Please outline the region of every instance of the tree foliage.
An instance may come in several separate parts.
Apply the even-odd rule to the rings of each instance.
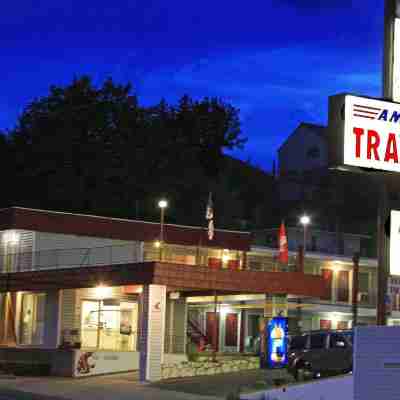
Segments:
[[[216,98],[204,98],[196,101],[185,94],[176,105],[170,105],[164,100],[151,107],[141,106],[131,86],[117,84],[108,78],[100,87],[96,87],[88,76],[74,79],[67,87],[51,86],[47,96],[36,99],[26,106],[15,127],[7,135],[0,135],[0,147],[3,163],[7,161],[7,176],[13,180],[3,200],[3,206],[13,205],[93,213],[123,217],[156,218],[158,214],[156,203],[160,196],[167,196],[170,201],[169,220],[184,223],[204,223],[205,203],[210,189],[221,204],[240,202],[242,211],[232,210],[229,214],[228,207],[219,214],[225,225],[232,226],[235,220],[256,218],[247,210],[257,202],[250,192],[249,184],[244,185],[249,175],[240,176],[237,169],[227,168],[224,151],[242,148],[246,141],[241,130],[238,109]],[[238,182],[233,192],[222,184],[229,179],[229,173]],[[259,202],[266,200],[263,193]]]

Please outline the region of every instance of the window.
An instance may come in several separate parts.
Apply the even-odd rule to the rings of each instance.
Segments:
[[[221,269],[222,267],[222,259],[217,258],[213,257],[209,257],[208,260],[208,266],[213,269]]]
[[[307,150],[307,158],[311,159],[315,159],[320,158],[320,151],[319,147],[315,146],[313,146]]]
[[[325,348],[326,336],[326,334],[322,333],[318,334],[312,334],[311,337],[310,345],[311,349],[321,349]]]
[[[27,293],[22,294],[21,314],[20,337],[20,344],[25,345],[39,345],[43,344],[44,336],[45,306],[46,294]]]
[[[337,324],[337,329],[339,330],[343,330],[348,328],[348,322],[346,321],[338,321]]]
[[[331,320],[324,319],[320,319],[320,329],[330,329],[332,328],[332,324]]]
[[[137,303],[131,302],[120,302],[117,300],[92,301],[88,300],[82,302],[82,348],[94,348],[121,351],[132,351],[136,349],[137,333]]]
[[[330,336],[330,348],[343,348],[347,347],[347,342],[344,336],[340,334],[332,333]]]

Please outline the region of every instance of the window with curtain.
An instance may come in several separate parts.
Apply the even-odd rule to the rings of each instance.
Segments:
[[[331,329],[332,327],[332,321],[327,319],[320,319],[320,329]]]
[[[20,330],[20,345],[39,345],[43,344],[44,338],[45,312],[46,295],[41,293],[24,293],[22,296]]]

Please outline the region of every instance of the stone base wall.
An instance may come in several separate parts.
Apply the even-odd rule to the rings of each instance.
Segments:
[[[209,359],[205,359],[197,361],[191,361],[172,364],[162,364],[162,379],[176,378],[207,375],[214,375],[223,373],[236,372],[244,370],[253,370],[259,368],[260,362],[258,357],[247,357],[239,359],[234,359],[218,360],[215,362]]]

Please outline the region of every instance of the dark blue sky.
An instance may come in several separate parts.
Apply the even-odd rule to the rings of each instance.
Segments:
[[[75,75],[90,74],[97,84],[109,76],[120,82],[132,81],[142,104],[156,103],[162,96],[172,103],[186,92],[194,97],[218,96],[240,108],[243,131],[250,139],[244,151],[235,154],[269,169],[278,147],[300,121],[326,123],[328,95],[344,91],[375,96],[379,96],[381,91],[381,73],[383,22],[383,0],[273,0],[238,2],[230,0],[203,0],[199,2],[184,2],[180,0],[83,0],[49,1],[17,0],[3,3],[0,20],[0,42],[1,56],[0,129],[11,128],[25,105],[34,98],[46,94],[50,84],[68,84]]]

